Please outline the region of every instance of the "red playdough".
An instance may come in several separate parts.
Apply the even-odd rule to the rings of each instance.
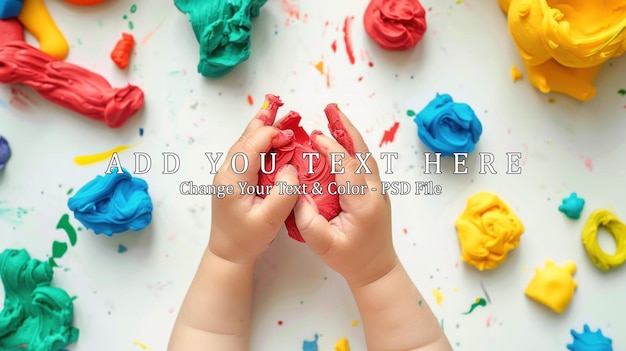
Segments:
[[[364,24],[366,33],[383,48],[389,50],[405,50],[414,47],[421,39],[427,28],[425,17],[426,13],[424,9],[418,0],[371,0],[364,14]]]
[[[270,170],[272,166],[269,153],[276,152],[276,163],[275,172],[271,174],[259,173],[258,185],[275,185],[276,171],[286,164],[292,164],[297,170],[300,184],[306,184],[307,192],[316,204],[321,215],[329,221],[341,212],[338,195],[330,195],[327,190],[329,183],[335,181],[335,175],[330,173],[330,166],[324,155],[315,148],[308,133],[300,126],[301,116],[296,112],[290,111],[285,118],[278,122],[277,127],[282,130],[292,130],[295,134],[292,142],[280,148],[270,150],[266,159],[266,165],[265,169]],[[339,111],[336,104],[330,104],[324,109],[329,123],[329,129],[334,138],[354,157],[354,148],[352,140],[342,123],[339,116]],[[293,210],[284,222],[289,236],[298,241],[304,242],[296,223]],[[270,119],[274,121],[278,108],[283,105],[278,96],[266,95],[266,99],[269,103],[268,109],[272,115]],[[308,157],[303,159],[303,154],[308,152],[319,153],[319,158],[313,157],[313,174],[308,174]],[[315,182],[319,182],[322,189],[322,194],[313,194],[311,190]],[[311,134],[322,134],[319,130]]]
[[[128,85],[123,88],[114,88],[101,76],[79,66],[56,59],[31,46],[23,41],[22,26],[15,26],[15,22],[7,21],[1,21],[0,26],[0,82],[6,84],[24,84],[33,88],[43,97],[51,102],[90,118],[104,122],[111,128],[117,128],[123,125],[143,104],[144,98],[142,90],[136,86]]]
[[[122,69],[124,69],[128,66],[130,58],[134,45],[134,37],[130,34],[126,33],[122,33],[122,37],[116,44],[112,51],[110,56],[112,60],[116,65]]]

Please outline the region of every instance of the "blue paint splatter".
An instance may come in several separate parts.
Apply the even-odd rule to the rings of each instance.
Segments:
[[[317,344],[319,337],[318,333],[314,335],[314,339],[313,341],[309,341],[305,340],[303,342],[302,350],[305,351],[319,351],[318,344]]]
[[[602,332],[599,328],[596,332],[592,332],[586,323],[584,326],[583,332],[580,334],[573,330],[571,330],[571,334],[574,339],[574,343],[566,345],[568,350],[575,351],[613,351],[612,344],[612,340],[602,335]]]
[[[577,193],[572,192],[569,197],[562,200],[562,204],[559,206],[558,210],[566,215],[569,219],[579,219],[585,203],[585,200],[577,196]]]
[[[142,136],[144,135],[144,129],[143,128],[139,128],[139,135]]]
[[[127,251],[127,248],[123,245],[119,244],[117,252],[119,253],[123,253]]]
[[[8,104],[3,100],[0,100],[0,107],[4,108],[4,109],[8,108]]]
[[[5,167],[12,154],[11,149],[8,142],[5,138],[0,135],[0,171],[2,171]]]

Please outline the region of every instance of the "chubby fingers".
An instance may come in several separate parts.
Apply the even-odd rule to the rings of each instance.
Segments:
[[[293,165],[287,164],[282,167],[277,171],[275,181],[276,185],[271,188],[270,192],[257,208],[264,223],[271,225],[272,227],[279,228],[292,210],[298,198],[298,192],[285,190],[283,189],[293,189],[299,185],[298,173],[296,169]]]
[[[253,132],[263,126],[271,126],[275,121],[278,110],[283,104],[279,97],[271,94],[267,94],[263,103],[261,107],[257,112],[252,120],[248,124],[244,131],[243,135],[249,134]]]
[[[324,111],[327,117],[329,124],[328,126],[332,136],[354,157],[359,157],[367,165],[367,169],[361,167],[360,171],[364,173],[368,183],[373,184],[380,183],[379,169],[374,157],[369,156],[369,149],[362,136],[358,130],[347,117],[339,108],[335,102],[327,105]]]
[[[348,181],[353,185],[368,185],[363,173],[357,173],[360,164],[355,158],[350,155],[346,149],[335,140],[324,135],[318,130],[314,130],[311,135],[313,146],[324,156],[331,167],[331,171],[337,172],[335,178],[338,185],[346,185]],[[368,196],[371,192],[367,188],[364,194],[344,195],[340,195],[340,203],[341,207],[344,212],[353,213],[362,208],[364,203],[363,198]],[[332,165],[333,153],[336,160],[341,160],[341,165],[344,169],[332,169]]]
[[[294,214],[297,227],[306,243],[315,253],[321,257],[331,248],[336,233],[334,227],[320,214],[316,205],[311,196],[307,194],[298,196],[294,209]]]

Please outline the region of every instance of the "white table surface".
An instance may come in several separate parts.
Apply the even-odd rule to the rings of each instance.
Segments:
[[[132,168],[132,151],[152,154],[155,166],[144,178],[155,206],[152,225],[140,232],[107,237],[82,230],[75,247],[70,247],[55,271],[54,283],[75,296],[75,326],[80,329],[80,339],[69,350],[141,350],[135,340],[154,350],[165,350],[174,319],[209,237],[210,197],[179,195],[179,182],[211,183],[204,152],[225,152],[236,139],[267,93],[279,94],[285,102],[283,113],[293,108],[303,114],[306,129],[326,128],[322,110],[328,102],[337,102],[361,130],[375,155],[382,151],[400,153],[392,175],[383,175],[384,180],[431,180],[444,188],[441,196],[393,196],[394,242],[402,261],[440,320],[455,350],[565,350],[571,328],[581,331],[584,322],[613,339],[614,350],[626,350],[626,319],[621,315],[626,308],[626,268],[602,273],[589,261],[581,241],[581,228],[592,210],[609,207],[626,220],[626,205],[624,201],[626,98],[616,92],[625,86],[626,58],[616,59],[602,69],[597,79],[597,98],[583,104],[559,94],[541,94],[525,80],[512,83],[509,71],[513,64],[523,67],[496,1],[424,0],[429,32],[414,50],[397,53],[383,51],[366,35],[361,20],[368,1],[294,1],[302,16],[290,19],[279,0],[269,0],[253,24],[252,57],[222,79],[209,80],[196,73],[198,45],[186,17],[167,0],[137,0],[137,13],[130,13],[131,1],[114,1],[92,8],[78,8],[57,0],[46,3],[71,46],[67,60],[97,71],[117,87],[131,81],[145,91],[145,108],[117,131],[48,103],[27,87],[16,87],[26,98],[26,107],[11,105],[11,87],[0,85],[0,133],[12,144],[13,156],[0,178],[0,200],[5,211],[0,219],[0,248],[26,248],[34,258],[48,259],[53,240],[66,241],[66,234],[54,227],[67,208],[68,189],[76,190],[105,169],[106,163],[78,167],[72,160],[76,156],[101,152],[119,145],[141,143],[120,155],[124,163]],[[356,307],[345,283],[302,244],[288,238],[284,229],[258,265],[251,350],[302,350],[302,342],[319,333],[319,350],[330,350],[341,337],[348,338],[353,351],[365,350],[364,338]],[[444,174],[423,174],[423,153],[429,150],[417,139],[416,126],[405,111],[422,109],[439,91],[473,107],[485,127],[476,151],[494,153],[498,175],[478,175],[476,155],[469,158],[469,175],[452,175],[450,162],[444,162]],[[498,269],[482,273],[462,262],[453,220],[464,210],[466,198],[482,190],[496,192],[515,211],[526,227],[521,243]],[[579,267],[574,277],[580,284],[568,309],[560,316],[524,296],[524,287],[548,257],[560,264],[572,259]],[[128,70],[121,72],[108,58],[111,50],[128,26],[132,19],[137,45]],[[574,190],[587,201],[580,221],[568,220],[556,207]],[[355,16],[352,33],[356,64],[348,63],[341,30],[346,16]],[[160,154],[167,150],[182,156],[181,170],[173,175],[161,174]],[[505,152],[523,152],[523,174],[506,175]],[[469,315],[462,315],[482,292],[481,281],[493,302]],[[401,123],[394,142],[379,148],[382,133],[397,121]],[[330,70],[331,87],[313,65],[322,59]],[[440,289],[445,300],[438,306],[431,290]],[[609,251],[615,246],[606,234],[600,242]],[[116,252],[120,243],[129,249],[123,254]],[[18,219],[18,206],[29,211]],[[254,107],[247,103],[248,93],[254,98]],[[330,47],[337,40],[337,53]]]

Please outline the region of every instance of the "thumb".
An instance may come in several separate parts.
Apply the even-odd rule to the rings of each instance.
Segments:
[[[315,253],[321,257],[325,255],[331,247],[333,240],[334,230],[326,219],[320,214],[316,205],[311,196],[307,194],[299,196],[294,209],[294,213],[296,224],[303,238],[307,244]]]
[[[293,165],[287,164],[279,169],[276,175],[275,181],[276,185],[271,189],[269,194],[261,203],[261,212],[264,214],[266,222],[276,226],[277,228],[280,227],[292,210],[298,197],[297,190],[299,183],[297,171]],[[277,184],[282,182],[282,186]]]

